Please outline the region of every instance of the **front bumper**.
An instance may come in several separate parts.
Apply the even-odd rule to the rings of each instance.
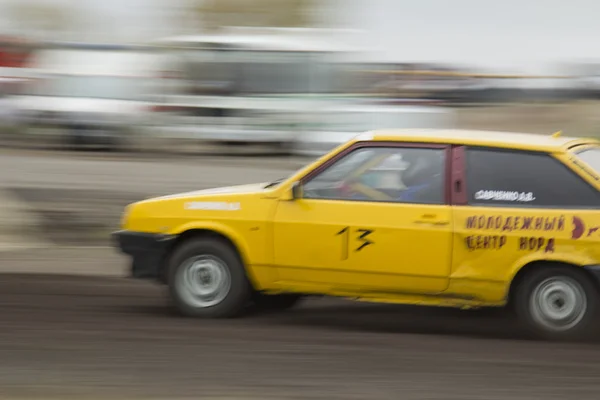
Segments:
[[[167,235],[123,230],[112,232],[112,238],[113,246],[123,253],[132,258],[131,271],[131,277],[139,279],[157,279],[162,280],[161,270],[171,245],[176,237],[171,235]]]

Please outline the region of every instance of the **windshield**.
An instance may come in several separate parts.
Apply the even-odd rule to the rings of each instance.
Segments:
[[[127,77],[101,76],[56,76],[41,80],[30,86],[26,94],[36,96],[71,97],[126,100],[141,100],[143,93],[143,82],[141,78]]]
[[[587,164],[598,174],[600,174],[600,147],[593,147],[589,148],[586,148],[583,150],[575,152],[578,158],[579,158]]]
[[[378,148],[373,148],[355,152],[350,155],[343,158],[335,163],[333,168],[329,168],[322,174],[321,178],[330,181],[338,181],[349,175],[353,171],[358,169],[363,165],[373,159],[374,154],[380,152]],[[392,155],[387,157],[380,163],[372,168],[371,171],[399,170],[403,170],[406,166],[400,155]],[[271,188],[276,186],[288,178],[281,178],[267,184],[264,188]],[[291,176],[306,167],[304,166],[289,176]],[[311,161],[313,163],[316,159]]]

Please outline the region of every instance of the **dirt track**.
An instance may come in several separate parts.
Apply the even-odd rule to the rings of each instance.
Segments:
[[[597,399],[600,383],[599,347],[594,345],[560,345],[526,341],[511,333],[514,328],[502,315],[486,312],[479,313],[364,304],[330,300],[313,300],[285,314],[251,315],[241,319],[222,321],[202,321],[178,318],[169,311],[162,288],[150,284],[123,279],[29,275],[4,275],[0,280],[0,310],[3,328],[0,332],[0,394],[22,398],[205,398],[226,396],[230,398],[401,399]]]
[[[441,400],[498,399],[598,399],[600,391],[600,344],[554,344],[526,341],[515,332],[516,328],[502,313],[428,309],[364,304],[330,300],[313,300],[286,314],[254,315],[235,320],[203,321],[178,318],[168,311],[162,287],[115,277],[72,277],[36,274],[20,275],[0,274],[0,397],[52,399],[210,398],[351,399],[437,399]],[[199,165],[146,169],[139,163],[107,163],[15,157],[1,157],[0,181],[11,187],[83,188],[109,191],[123,189],[147,193],[203,187],[219,182],[226,184],[277,177],[282,171],[263,168],[245,168],[246,177],[239,177],[239,168]],[[57,251],[31,250],[26,253],[0,253],[2,271],[68,270],[80,265],[90,273],[106,264],[113,271],[123,267],[124,260],[109,249]]]

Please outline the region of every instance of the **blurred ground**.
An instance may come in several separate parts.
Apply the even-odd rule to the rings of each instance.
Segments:
[[[4,275],[0,281],[0,309],[3,325],[0,335],[0,392],[4,398],[76,399],[141,398],[183,399],[202,398],[229,399],[428,399],[453,400],[476,399],[597,399],[600,350],[597,345],[562,345],[522,341],[511,332],[515,329],[501,314],[493,312],[467,312],[353,303],[334,300],[313,300],[288,313],[251,315],[241,319],[222,321],[200,321],[175,317],[166,306],[163,290],[155,285],[116,278],[47,276],[43,275]],[[71,254],[70,261],[86,262],[91,257],[84,250]],[[63,263],[63,259],[50,256],[45,259],[49,267]],[[28,257],[12,260],[13,265],[27,264]]]
[[[504,313],[488,311],[468,312],[354,303],[335,300],[313,300],[286,314],[254,315],[231,321],[195,321],[171,315],[161,286],[127,279],[127,260],[107,246],[108,233],[116,228],[124,204],[150,196],[211,187],[277,179],[300,167],[306,160],[287,158],[225,157],[206,151],[182,157],[168,155],[132,157],[122,154],[107,156],[103,154],[5,150],[0,151],[0,241],[10,241],[14,245],[0,249],[0,313],[3,327],[0,331],[0,398],[80,399],[193,398],[240,399],[433,399],[448,400],[489,399],[597,399],[600,386],[599,344],[554,344],[526,341]],[[479,129],[502,123],[507,127],[525,120],[543,121],[536,128],[547,134],[564,128],[560,115],[572,113],[560,108],[538,110],[537,119],[533,108],[511,117],[475,109],[461,124]]]

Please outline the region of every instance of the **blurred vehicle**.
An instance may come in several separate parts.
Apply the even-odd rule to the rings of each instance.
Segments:
[[[0,130],[4,131],[4,130],[12,128],[18,126],[18,112],[16,108],[10,98],[12,84],[15,82],[9,78],[0,78]]]
[[[143,120],[151,107],[150,96],[152,79],[160,67],[151,51],[145,49],[125,46],[110,46],[82,44],[68,44],[62,43],[41,48],[34,53],[29,64],[32,78],[19,94],[13,97],[15,107],[19,110],[21,123],[27,127],[40,126],[59,128],[62,135],[70,145],[78,147],[82,145],[95,145],[114,149],[126,143],[127,137]]]
[[[16,127],[18,126],[18,111],[14,103],[11,99],[11,96],[19,93],[27,81],[28,72],[26,67],[34,48],[34,44],[20,37],[6,36],[0,36],[0,129],[4,130]]]
[[[258,143],[287,147],[298,133],[296,127],[305,116],[327,102],[347,97],[344,87],[344,61],[358,50],[356,46],[344,44],[344,40],[336,40],[336,35],[344,36],[344,32],[337,30],[268,28],[231,28],[220,34],[162,38],[152,44],[161,48],[171,61],[170,66],[163,73],[163,87],[155,98],[155,111],[150,129],[154,134],[178,136],[230,144],[245,144]]]
[[[352,102],[345,104],[325,105],[318,110],[314,110],[310,116],[306,118],[306,122],[302,127],[302,133],[296,137],[293,147],[294,154],[306,156],[321,156],[363,131],[396,128],[410,128],[414,129],[427,128],[454,128],[456,124],[454,111],[448,108],[424,105],[392,105],[381,103],[373,103]]]
[[[293,306],[305,295],[340,296],[364,301],[452,307],[509,307],[515,310],[523,326],[540,338],[569,339],[598,335],[600,320],[600,141],[567,137],[455,130],[385,130],[362,133],[287,178],[272,182],[203,190],[149,199],[128,205],[122,218],[121,230],[113,234],[115,245],[132,259],[131,277],[152,279],[167,285],[176,310],[187,316],[218,318],[240,315],[251,302],[260,307],[282,310]]]
[[[14,100],[14,96],[18,95],[29,80],[26,76],[26,72],[18,71],[18,68],[8,68],[4,69],[0,68],[0,129],[5,130],[19,129],[21,120],[21,113]]]
[[[25,67],[36,45],[35,43],[18,36],[14,36],[0,35],[0,67],[3,69],[19,69]]]
[[[566,71],[571,77],[572,90],[576,93],[576,97],[580,98],[595,99],[600,98],[600,64],[597,62],[588,62],[586,63],[570,63],[566,65]]]
[[[403,99],[420,99],[435,100],[447,102],[470,102],[477,101],[484,94],[491,84],[488,80],[480,78],[474,73],[464,68],[454,67],[443,65],[434,65],[411,63],[378,62],[357,64],[353,69],[355,78],[354,83],[359,89],[380,97]]]

